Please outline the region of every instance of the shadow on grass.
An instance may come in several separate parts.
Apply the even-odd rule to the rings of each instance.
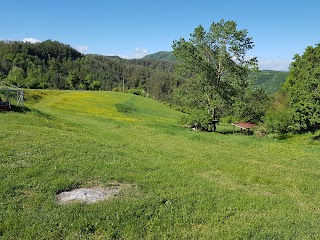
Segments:
[[[313,136],[312,139],[315,140],[320,141],[320,135],[315,135],[317,136]]]
[[[215,131],[220,134],[227,135],[245,135],[249,136],[254,134],[254,132],[252,131],[244,131],[229,129],[223,129]]]
[[[226,129],[223,129],[215,131],[220,134],[226,135],[238,133],[239,132],[235,132],[232,130]]]
[[[11,105],[11,109],[7,110],[1,111],[0,112],[4,113],[5,112],[13,112],[22,113],[26,113],[31,111],[28,107],[24,106],[19,106]]]

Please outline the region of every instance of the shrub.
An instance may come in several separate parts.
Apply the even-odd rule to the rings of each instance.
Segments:
[[[192,113],[184,117],[183,116],[182,122],[190,127],[203,131],[213,131],[214,129],[214,122],[211,115],[204,110],[194,110]]]
[[[269,108],[267,112],[265,117],[262,118],[263,121],[268,128],[270,132],[278,133],[281,134],[289,133],[292,127],[292,120],[289,107],[288,108],[288,103],[287,98],[284,94],[280,93],[275,95],[274,95]]]

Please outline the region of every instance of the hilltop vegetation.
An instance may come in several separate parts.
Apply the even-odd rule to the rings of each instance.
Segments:
[[[168,51],[159,51],[161,52],[157,52],[153,54],[146,55],[143,59],[148,60],[152,59],[155,60],[168,61],[172,61],[172,62],[176,61],[176,59],[172,51],[166,52]]]
[[[49,40],[35,44],[11,41],[7,42],[0,42],[0,79],[3,79],[12,84],[26,88],[89,90],[122,90],[123,79],[125,83],[125,90],[134,89],[144,90],[153,97],[160,100],[168,100],[177,84],[174,79],[173,74],[173,65],[167,62],[152,60],[127,60],[116,57],[110,57],[98,55],[84,55],[67,45],[54,41]]]
[[[263,70],[256,73],[256,79],[253,87],[257,87],[265,90],[269,93],[272,94],[280,91],[283,83],[285,82],[287,75],[288,77],[288,72],[281,71]]]

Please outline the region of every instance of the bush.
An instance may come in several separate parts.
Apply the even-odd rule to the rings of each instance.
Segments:
[[[126,102],[120,103],[115,104],[116,108],[118,112],[127,113],[133,113],[137,111],[138,110],[134,104],[133,102],[127,101]]]
[[[240,120],[242,121],[246,121],[250,122],[257,123],[261,122],[262,119],[264,115],[265,115],[270,103],[270,98],[266,92],[264,90],[260,89],[252,89],[254,90],[249,90],[246,92],[233,103],[233,108],[235,117]]]
[[[292,127],[292,120],[290,112],[290,109],[288,108],[287,99],[285,95],[280,93],[274,96],[271,102],[270,108],[269,109],[266,114],[266,116],[262,118],[264,123],[268,128],[270,132],[278,133],[280,134],[284,134],[290,132]]]
[[[267,112],[269,113],[264,117],[264,122],[268,127],[271,132],[273,132],[283,134],[290,132],[291,128],[292,122],[288,113],[288,111],[275,111],[271,112]]]
[[[234,116],[230,115],[228,116],[226,116],[221,119],[221,122],[228,123],[229,124],[235,122],[237,120]]]
[[[192,128],[203,131],[213,131],[214,129],[214,122],[211,115],[209,114],[204,110],[203,111],[199,110],[194,110],[191,114],[184,117],[183,116],[182,123],[187,125]]]

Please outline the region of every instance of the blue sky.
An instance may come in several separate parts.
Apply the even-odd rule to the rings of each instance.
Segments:
[[[320,1],[314,0],[292,1],[278,0],[262,0],[230,1],[202,0],[193,1],[185,0],[140,1],[118,0],[111,1],[105,0],[56,0],[52,1],[40,0],[0,0],[1,5],[0,16],[0,40],[16,40],[21,41],[25,39],[42,41],[47,39],[56,40],[69,45],[85,53],[92,53],[106,55],[117,55],[128,58],[136,58],[159,51],[171,51],[172,42],[181,37],[187,38],[199,24],[208,29],[212,22],[217,22],[222,18],[236,21],[239,29],[247,29],[255,44],[254,49],[250,51],[248,55],[258,57],[260,69],[286,70],[294,55],[303,53],[306,47],[320,43],[320,31],[319,27],[320,19]]]

